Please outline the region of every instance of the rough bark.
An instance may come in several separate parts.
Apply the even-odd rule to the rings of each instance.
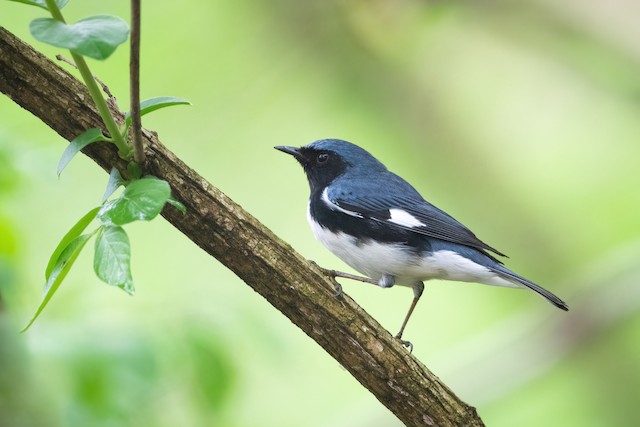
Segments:
[[[148,172],[169,182],[175,197],[187,207],[187,213],[183,214],[169,206],[161,214],[187,237],[230,269],[314,340],[343,366],[382,403],[408,426],[483,426],[474,408],[464,403],[432,373],[347,295],[336,298],[331,280],[237,204],[191,169],[159,142],[156,135],[145,131],[144,135]],[[68,73],[0,26],[0,90],[21,106],[28,110],[69,141],[88,128],[104,127],[84,85]],[[123,171],[127,168],[118,157],[114,147],[106,143],[94,143],[82,151],[107,171],[114,165]],[[117,118],[123,120],[121,112],[115,112]]]

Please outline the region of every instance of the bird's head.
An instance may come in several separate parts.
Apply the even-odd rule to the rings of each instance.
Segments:
[[[278,146],[274,148],[291,155],[302,165],[309,181],[312,192],[317,189],[323,189],[338,177],[352,170],[357,170],[364,174],[380,172],[387,169],[381,163],[365,150],[347,141],[336,139],[326,139],[317,141],[302,147]]]

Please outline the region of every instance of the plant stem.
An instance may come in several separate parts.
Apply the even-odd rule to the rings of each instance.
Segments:
[[[131,22],[130,45],[130,105],[131,129],[133,138],[134,156],[134,160],[142,167],[146,160],[142,137],[139,88],[140,84],[139,72],[140,62],[140,40],[141,0],[131,0]]]
[[[109,89],[107,85],[96,76],[94,75],[93,77],[96,82],[101,86],[102,90],[107,96],[108,100],[113,100],[115,103],[115,98]],[[64,62],[69,65],[76,69],[78,69],[78,68],[74,62],[66,58],[59,54],[55,56],[57,60]]]
[[[118,153],[121,158],[126,159],[130,158],[131,154],[131,148],[122,135],[103,97],[83,56],[70,51],[73,59],[91,96],[113,142],[118,149]],[[46,0],[47,6],[53,18],[61,22],[65,23],[63,15],[54,0]]]
[[[118,127],[114,120],[97,84],[93,78],[92,74],[83,56],[75,53],[71,52],[73,58],[93,100],[104,123],[112,139],[112,142],[117,146],[119,156],[124,159],[128,159],[131,154],[131,148],[122,136]]]
[[[62,15],[60,10],[54,0],[45,0],[48,8],[53,18],[61,22],[66,23]]]

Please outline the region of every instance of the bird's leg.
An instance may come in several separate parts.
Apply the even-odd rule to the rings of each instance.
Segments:
[[[371,284],[377,285],[383,288],[388,288],[393,286],[395,282],[395,277],[392,275],[385,274],[377,281],[373,279],[367,277],[354,275],[347,273],[337,271],[333,270],[329,270],[323,269],[326,274],[331,275],[336,286],[337,292],[336,296],[339,297],[342,293],[342,287],[335,279],[336,277],[340,277]]]
[[[331,276],[335,278],[336,277],[340,277],[371,284],[380,285],[379,281],[363,276],[359,276],[334,270],[329,270],[323,269],[326,274]]]
[[[402,339],[402,335],[410,317],[414,310],[416,305],[422,294],[424,289],[424,285],[422,282],[418,282],[413,286],[414,294],[414,298],[411,304],[403,322],[399,332],[396,334],[395,338],[399,339],[403,346],[408,347],[411,354],[413,347],[411,342]]]
[[[395,282],[395,277],[391,275],[383,275],[380,280],[375,280],[367,277],[355,275],[334,270],[326,269],[320,266],[313,261],[309,261],[319,269],[325,274],[331,277],[334,283],[335,288],[336,292],[335,296],[339,298],[342,294],[342,286],[334,279],[337,277],[345,278],[366,283],[377,285],[384,288],[393,286]]]
[[[323,268],[313,261],[310,261],[310,263],[322,271],[325,275],[330,276],[333,282],[336,293],[335,294],[336,297],[340,297],[343,293],[342,286],[338,281],[337,283],[336,277],[341,277],[368,283],[378,284],[378,282],[368,278],[360,276],[353,275],[333,270]]]

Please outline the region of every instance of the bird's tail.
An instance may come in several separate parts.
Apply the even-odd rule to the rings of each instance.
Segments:
[[[566,303],[554,294],[538,285],[523,277],[518,275],[505,267],[498,265],[490,267],[488,268],[493,272],[502,278],[510,282],[525,286],[542,296],[555,306],[567,312],[569,309]]]

